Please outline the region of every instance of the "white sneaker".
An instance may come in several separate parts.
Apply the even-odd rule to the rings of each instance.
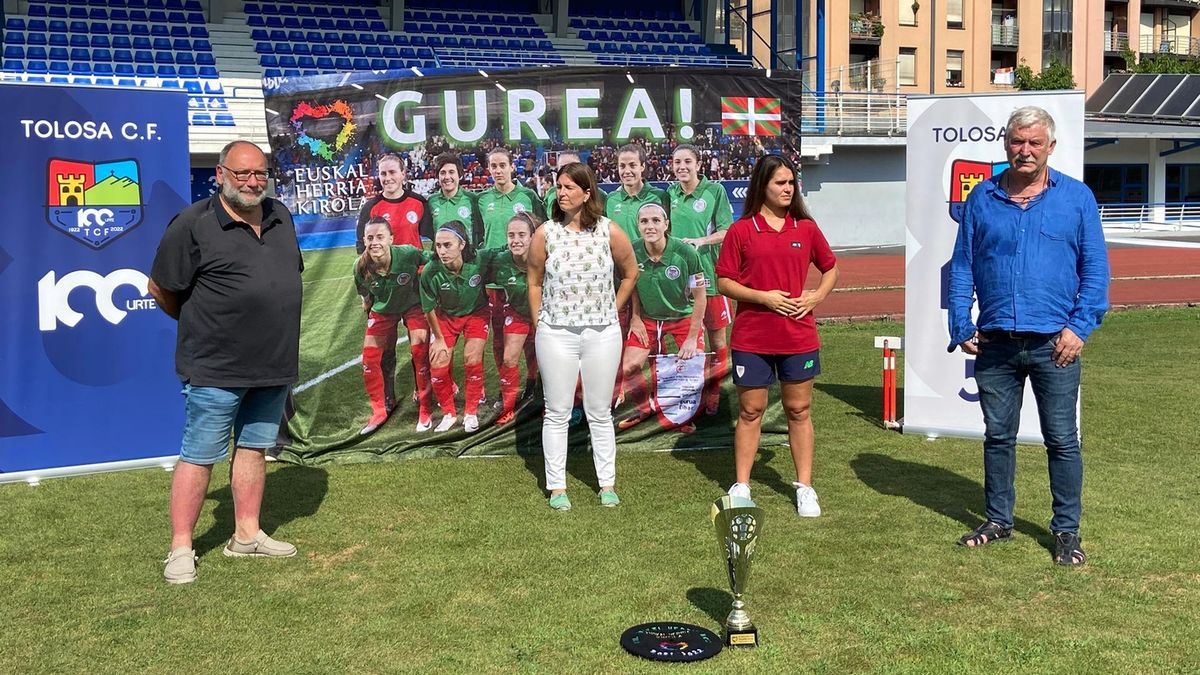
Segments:
[[[799,482],[795,482],[794,485],[796,489],[797,512],[799,516],[806,517],[817,517],[821,515],[821,511],[815,490],[811,487]]]
[[[441,421],[435,429],[435,432],[444,432],[449,430],[454,426],[457,421],[457,416],[453,415],[445,415]]]
[[[433,425],[431,417],[425,417],[423,418],[419,418],[416,426],[415,431],[419,433],[425,432],[431,429]]]
[[[464,430],[468,433],[473,433],[479,429],[479,425],[478,416],[471,414],[464,415]]]
[[[728,491],[729,496],[738,497],[746,499],[751,499],[751,494],[749,485],[745,483],[737,483],[735,482]]]

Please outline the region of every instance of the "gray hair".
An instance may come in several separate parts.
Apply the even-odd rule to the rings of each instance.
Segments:
[[[1011,114],[1006,125],[1006,137],[1014,130],[1027,128],[1036,125],[1043,125],[1047,128],[1048,141],[1053,142],[1055,138],[1055,122],[1052,116],[1045,110],[1037,106],[1026,106],[1015,109]]]
[[[220,151],[218,160],[218,164],[223,165],[226,163],[227,156],[232,149],[242,144],[249,145],[262,152],[258,145],[250,141],[239,139],[227,143]],[[267,155],[263,152],[264,157]]]

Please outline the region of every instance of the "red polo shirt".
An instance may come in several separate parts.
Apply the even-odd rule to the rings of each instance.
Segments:
[[[824,273],[835,267],[836,258],[816,223],[810,220],[795,220],[789,215],[781,231],[775,232],[761,216],[739,219],[731,225],[721,246],[715,272],[719,278],[729,278],[751,289],[787,291],[793,297],[799,297],[803,292],[810,263]],[[732,329],[731,346],[734,350],[765,354],[797,354],[817,350],[820,345],[812,312],[798,320],[783,316],[758,303],[738,302]]]

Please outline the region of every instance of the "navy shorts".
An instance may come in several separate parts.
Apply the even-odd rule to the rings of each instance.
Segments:
[[[811,379],[821,372],[819,350],[801,354],[762,354],[732,350],[733,378],[735,385],[745,387],[766,387],[774,383],[777,379],[782,382],[796,382]]]

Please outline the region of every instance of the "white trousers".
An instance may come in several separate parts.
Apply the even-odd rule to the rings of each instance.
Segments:
[[[596,474],[600,486],[614,485],[616,446],[611,404],[616,375],[619,369],[622,350],[622,339],[620,326],[574,328],[549,326],[541,322],[537,327],[535,341],[539,373],[543,386],[545,411],[542,432],[546,485],[547,490],[565,489],[568,431],[578,376],[582,376],[584,410],[588,422]]]

